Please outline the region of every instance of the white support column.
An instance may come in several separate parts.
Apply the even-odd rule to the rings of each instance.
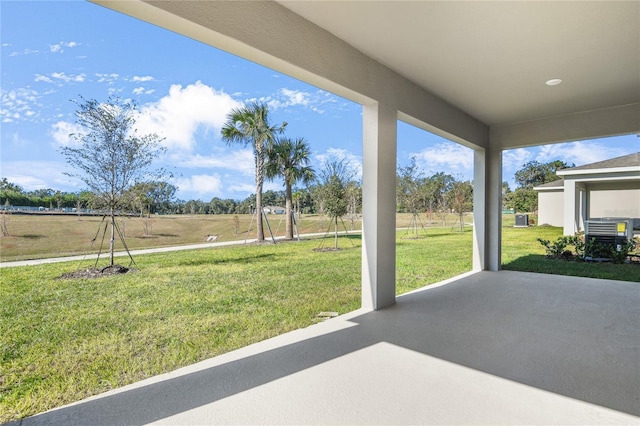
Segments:
[[[397,111],[377,103],[363,106],[363,190],[362,277],[362,307],[377,310],[395,304],[395,275],[396,261],[395,257],[396,245],[395,239],[396,173],[397,128]]]
[[[581,230],[585,231],[585,223],[588,218],[588,189],[585,184],[580,184],[579,189],[580,194],[579,213],[579,217],[576,232]]]
[[[496,271],[501,269],[501,239],[502,217],[502,151],[498,149],[494,150],[475,149],[474,154],[474,224],[473,247],[473,271],[489,270]]]
[[[576,182],[572,179],[567,179],[565,176],[564,185],[564,216],[563,220],[564,226],[564,235],[574,235],[577,229],[577,202],[578,204],[576,189]]]

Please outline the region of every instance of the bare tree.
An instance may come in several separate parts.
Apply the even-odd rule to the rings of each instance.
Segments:
[[[397,187],[396,192],[397,204],[400,211],[404,211],[412,213],[410,228],[413,232],[415,238],[418,238],[418,222],[424,228],[418,214],[419,210],[423,209],[425,205],[425,192],[424,183],[422,178],[422,174],[417,166],[415,157],[412,157],[409,165],[405,167],[399,167],[397,173]]]
[[[110,255],[110,266],[114,264],[114,246],[117,229],[115,217],[119,209],[125,206],[126,200],[124,196],[129,188],[138,181],[147,180],[153,175],[160,177],[162,170],[150,171],[150,165],[166,150],[160,145],[163,140],[155,134],[138,135],[134,126],[137,109],[136,104],[130,101],[122,101],[117,98],[110,98],[104,103],[82,98],[75,113],[77,123],[82,127],[83,131],[69,135],[75,143],[60,149],[67,161],[77,172],[67,174],[83,181],[95,195],[100,207],[106,209],[110,218],[111,234],[109,249]]]
[[[446,195],[447,200],[447,204],[458,216],[460,227],[460,233],[464,230],[464,213],[473,210],[473,187],[470,181],[454,181]]]
[[[324,208],[327,214],[334,223],[334,248],[338,249],[338,220],[342,218],[348,211],[348,189],[355,175],[354,171],[350,169],[347,162],[343,160],[334,160],[326,163],[320,174],[320,193],[324,204]]]

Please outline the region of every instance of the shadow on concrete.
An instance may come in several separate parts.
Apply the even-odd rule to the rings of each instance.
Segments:
[[[640,416],[640,288],[634,283],[502,271],[473,274],[442,286],[426,289],[399,297],[396,305],[390,308],[361,315],[349,320],[357,325],[320,335],[195,372],[83,402],[25,419],[22,424],[145,424],[202,406],[262,385],[382,342],[386,342],[460,365],[551,392],[635,415]]]

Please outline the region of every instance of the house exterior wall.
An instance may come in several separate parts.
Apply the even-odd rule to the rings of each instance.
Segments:
[[[596,190],[592,189],[590,192],[589,213],[589,218],[603,218],[607,217],[626,218],[640,218],[640,189],[603,190]]]
[[[538,195],[538,222],[540,225],[547,224],[552,226],[563,227],[564,199],[563,190],[552,190],[548,191],[540,191]]]

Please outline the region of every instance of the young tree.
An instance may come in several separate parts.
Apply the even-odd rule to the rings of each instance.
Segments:
[[[292,211],[292,188],[296,183],[301,182],[308,184],[315,180],[315,173],[313,169],[309,164],[310,148],[308,142],[303,138],[299,138],[294,140],[287,138],[279,138],[267,153],[266,174],[267,178],[272,180],[279,176],[283,178],[285,187],[285,213],[286,215],[285,240],[293,240]]]
[[[470,181],[455,181],[449,190],[446,194],[447,204],[458,216],[460,225],[460,232],[464,231],[464,213],[473,210],[473,187]]]
[[[273,145],[276,135],[283,132],[287,124],[286,122],[279,126],[272,126],[269,122],[269,111],[267,105],[263,103],[252,103],[251,105],[231,110],[221,131],[223,140],[230,144],[250,145],[253,147],[255,164],[256,198],[256,211],[258,215],[257,226],[257,242],[264,242],[264,231],[262,217],[262,192],[265,175],[264,166],[268,149]]]
[[[326,163],[320,175],[321,184],[320,187],[320,193],[323,200],[325,212],[334,223],[334,248],[338,249],[338,219],[344,216],[348,210],[348,203],[347,194],[349,185],[353,180],[355,174],[344,160],[334,160]]]
[[[438,172],[425,180],[424,189],[426,203],[430,212],[436,211],[440,215],[444,225],[446,225],[447,208],[445,194],[449,191],[455,180],[451,175],[442,172]]]
[[[415,237],[418,238],[418,223],[420,220],[418,214],[419,209],[424,207],[425,201],[425,191],[421,174],[416,163],[415,157],[411,157],[411,162],[408,166],[398,168],[397,175],[397,185],[396,194],[398,210],[412,213],[411,225]]]
[[[77,170],[76,173],[66,173],[83,181],[95,195],[100,207],[107,209],[109,215],[111,228],[110,249],[110,266],[114,264],[114,246],[116,230],[115,216],[120,208],[124,207],[125,199],[124,194],[136,181],[147,180],[152,173],[158,175],[160,171],[150,172],[150,166],[164,151],[160,144],[162,140],[155,134],[138,135],[135,126],[136,104],[130,101],[122,101],[117,98],[110,98],[104,103],[82,98],[75,113],[76,121],[84,130],[80,133],[71,134],[74,144],[63,147],[61,151],[69,165]]]

